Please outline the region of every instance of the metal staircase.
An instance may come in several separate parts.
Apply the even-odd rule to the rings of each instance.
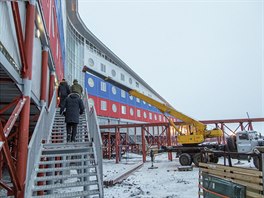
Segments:
[[[94,152],[95,148],[94,143],[90,140],[95,138],[90,138],[88,122],[89,112],[86,108],[85,114],[80,117],[80,122],[77,129],[76,142],[66,142],[66,125],[64,121],[64,116],[59,115],[59,110],[57,109],[53,124],[52,130],[47,140],[47,142],[42,144],[39,160],[35,165],[35,169],[31,186],[30,195],[32,197],[45,197],[49,198],[62,197],[103,197],[101,181],[101,171],[98,162],[96,153]]]

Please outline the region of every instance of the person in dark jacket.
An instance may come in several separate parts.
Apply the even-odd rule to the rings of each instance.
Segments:
[[[58,88],[58,95],[60,99],[60,102],[59,107],[62,108],[60,107],[64,106],[64,104],[65,100],[70,93],[70,89],[67,82],[66,83],[65,79],[62,79],[62,83],[61,81]]]
[[[74,79],[73,84],[71,87],[71,93],[75,93],[73,92],[80,94],[78,95],[82,96],[83,89],[81,85],[79,84],[77,79]]]
[[[84,110],[84,106],[83,102],[78,93],[72,93],[70,94],[69,94],[65,101],[65,103],[62,107],[60,111],[60,114],[64,114],[64,110],[66,110],[65,113],[65,118],[67,133],[67,142],[75,142],[75,138],[77,133],[77,126],[79,122],[79,115],[83,114]]]

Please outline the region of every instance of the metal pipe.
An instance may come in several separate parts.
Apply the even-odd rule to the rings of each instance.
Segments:
[[[42,64],[41,81],[41,90],[40,99],[43,106],[44,104],[45,103],[47,98],[46,99],[47,87],[47,80],[48,64],[48,48],[46,47],[44,47],[42,53]]]
[[[22,185],[22,192],[16,197],[23,198],[24,196],[24,190],[26,177],[27,161],[28,148],[29,134],[30,111],[31,86],[32,70],[32,62],[34,37],[35,5],[35,1],[27,4],[26,22],[25,33],[25,48],[26,65],[23,70],[24,95],[26,100],[23,108],[20,115],[21,118],[20,123],[20,131],[18,141],[18,151],[17,168],[17,175],[21,185]]]

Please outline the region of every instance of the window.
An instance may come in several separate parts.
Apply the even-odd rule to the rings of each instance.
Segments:
[[[89,98],[88,101],[90,106],[94,106],[94,100],[91,98]]]
[[[112,92],[115,96],[117,92],[116,87],[113,86],[112,88]]]
[[[129,95],[131,96],[129,96],[130,100],[133,100],[133,96]]]
[[[162,118],[160,114],[159,117],[159,121],[162,121]]]
[[[125,81],[125,75],[121,73],[121,80],[124,81]]]
[[[116,72],[113,68],[111,72],[111,73],[114,78],[116,76]]]
[[[101,82],[101,91],[107,92],[106,91],[106,83],[105,82]]]
[[[116,113],[117,112],[117,108],[116,104],[113,104],[112,107],[112,111]]]
[[[130,115],[133,116],[134,115],[134,111],[133,108],[130,108]]]
[[[143,112],[143,117],[146,118],[147,118],[147,116],[146,112]]]
[[[126,114],[126,106],[123,106],[122,104],[121,108],[121,112],[122,114]]]
[[[154,114],[154,120],[157,120],[157,116],[158,115]]]
[[[136,98],[136,100],[139,104],[140,103],[140,99],[138,98]]]
[[[152,113],[149,113],[149,119],[152,120]]]
[[[88,59],[88,63],[90,66],[94,66],[94,60],[91,58]]]
[[[92,78],[88,78],[88,84],[91,88],[94,87],[94,80]]]
[[[101,110],[106,111],[107,109],[107,102],[105,101],[101,101]]]
[[[105,65],[101,63],[101,71],[105,73],[106,71],[106,65]]]
[[[132,84],[133,83],[132,78],[129,78],[129,83]]]
[[[123,90],[121,90],[121,96],[122,98],[126,98],[126,92]]]
[[[140,83],[136,82],[136,87],[139,88],[139,84]]]
[[[141,113],[139,109],[137,111],[137,117],[141,117]]]
[[[166,122],[166,118],[164,117],[163,116],[163,121]]]

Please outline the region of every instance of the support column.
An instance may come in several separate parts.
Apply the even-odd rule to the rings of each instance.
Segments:
[[[32,59],[33,53],[34,35],[35,5],[35,1],[30,1],[27,6],[26,16],[25,41],[24,50],[25,48],[26,64],[27,62],[26,68],[22,68],[22,72],[24,87],[24,96],[26,101],[22,110],[20,114],[20,130],[18,142],[18,151],[17,168],[17,172],[18,178],[22,187],[22,193],[19,194],[18,198],[23,198],[24,196],[27,164],[28,147],[29,135],[30,109],[31,87],[32,81],[31,83],[32,73]]]
[[[55,77],[55,73],[53,70],[50,75],[50,79],[49,90],[49,105],[50,105],[52,98],[54,90]]]
[[[146,162],[146,150],[145,137],[145,133],[144,126],[142,126],[141,129],[142,144],[142,154],[143,162]]]
[[[120,137],[119,128],[115,128],[115,133],[116,139],[115,137],[116,141],[115,139],[115,145],[116,159],[116,163],[119,163],[120,160],[119,155],[119,151]]]
[[[171,133],[170,126],[168,126],[167,131],[167,146],[170,147],[171,145]],[[170,152],[172,151],[168,152],[168,160],[172,161],[172,152]]]
[[[46,102],[47,98],[46,95],[47,97],[47,80],[48,64],[48,48],[46,46],[43,48],[42,55],[42,64],[41,81],[41,93],[40,95],[41,105],[44,106]]]

